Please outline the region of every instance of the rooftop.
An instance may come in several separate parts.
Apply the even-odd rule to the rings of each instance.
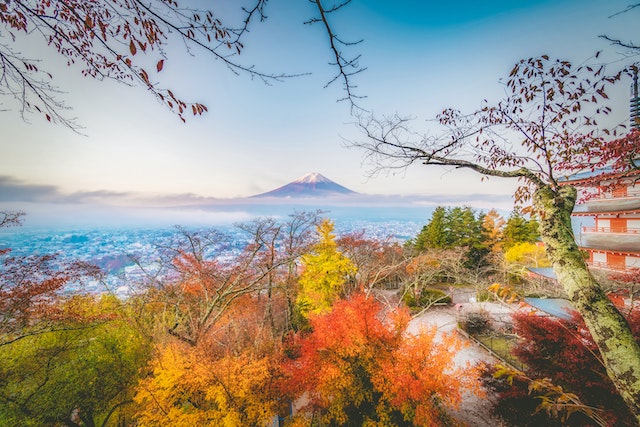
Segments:
[[[567,176],[561,177],[557,180],[560,184],[565,183],[578,184],[592,182],[602,179],[608,179],[629,176],[640,173],[640,169],[632,169],[622,172],[614,172],[613,167],[607,167],[603,168],[599,168],[591,171],[586,171]]]

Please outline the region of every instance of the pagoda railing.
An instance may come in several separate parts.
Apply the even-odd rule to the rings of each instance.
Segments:
[[[616,195],[611,192],[604,192],[592,195],[588,200],[617,200],[631,198],[635,198],[640,197],[640,188],[633,188],[627,190],[626,194],[623,196]]]
[[[632,234],[640,234],[640,228],[635,228],[627,227],[623,229],[616,227],[604,227],[586,226],[582,226],[582,233],[609,233]]]
[[[627,267],[619,265],[611,265],[606,262],[587,261],[587,265],[590,267],[600,269],[610,270],[620,272],[626,271]]]

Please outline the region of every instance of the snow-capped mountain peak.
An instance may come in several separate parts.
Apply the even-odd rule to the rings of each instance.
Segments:
[[[308,173],[301,177],[293,181],[293,183],[306,184],[329,183],[334,183],[332,181],[321,174],[316,172],[311,172],[313,173]]]
[[[304,198],[315,197],[342,196],[352,194],[358,194],[353,191],[336,183],[330,179],[317,172],[313,172],[305,175],[283,186],[271,191],[253,196],[254,197]]]

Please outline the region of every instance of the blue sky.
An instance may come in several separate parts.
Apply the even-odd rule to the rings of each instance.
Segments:
[[[64,60],[33,44],[22,43],[21,50],[51,66],[57,85],[67,93],[62,96],[84,128],[81,135],[32,115],[24,122],[8,100],[0,98],[0,206],[15,207],[24,203],[143,204],[245,197],[273,189],[309,172],[316,171],[355,191],[369,194],[426,196],[435,201],[440,194],[455,203],[477,203],[486,194],[487,204],[507,208],[515,183],[493,180],[482,182],[472,173],[415,167],[401,174],[370,177],[360,151],[345,148],[345,140],[358,139],[348,104],[336,102],[343,94],[339,85],[323,88],[335,71],[328,63],[332,59],[322,27],[302,24],[315,10],[307,1],[271,0],[267,7],[268,21],[253,27],[241,59],[267,72],[312,73],[268,86],[244,76],[236,76],[201,51],[192,56],[173,46],[159,79],[183,98],[207,104],[209,113],[184,124],[139,88],[130,88],[114,82],[96,82],[65,66]],[[478,107],[482,99],[497,99],[502,91],[499,81],[518,59],[543,54],[581,62],[604,48],[603,60],[617,64],[621,53],[597,37],[602,33],[639,42],[638,10],[610,17],[630,5],[627,0],[489,1],[465,1],[451,2],[355,0],[333,17],[334,30],[347,40],[364,39],[352,52],[362,54],[361,64],[368,69],[355,78],[359,93],[366,96],[361,105],[377,114],[411,114],[419,122],[452,105],[466,111]],[[611,97],[620,114],[627,114],[628,88],[624,87]]]

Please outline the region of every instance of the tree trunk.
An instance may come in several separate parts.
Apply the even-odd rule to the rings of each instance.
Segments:
[[[534,203],[540,217],[540,231],[548,256],[551,261],[559,283],[564,289],[573,305],[582,316],[599,350],[608,375],[640,426],[640,349],[633,336],[628,323],[608,298],[587,268],[583,255],[576,244],[571,225],[571,215],[576,199],[576,189],[570,186],[563,186],[557,191],[552,190],[548,185],[537,188],[534,198]]]

